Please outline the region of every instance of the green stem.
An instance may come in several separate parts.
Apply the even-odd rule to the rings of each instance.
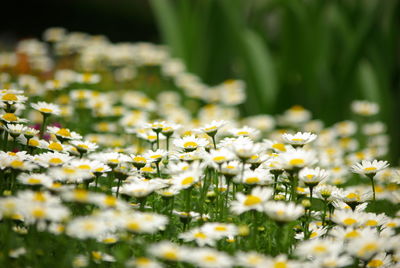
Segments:
[[[45,128],[47,123],[48,116],[49,115],[42,113],[43,117],[43,121],[41,127],[39,137],[41,140],[43,137]]]
[[[373,201],[377,200],[376,199],[375,189],[374,176],[369,176],[370,179],[373,192]]]
[[[212,137],[212,139],[215,151],[217,149],[215,137],[215,135],[210,136]]]

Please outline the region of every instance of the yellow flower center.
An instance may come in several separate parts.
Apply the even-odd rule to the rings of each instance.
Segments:
[[[346,195],[346,198],[351,199],[356,199],[358,202],[360,199],[360,195],[356,193],[348,193],[350,194]]]
[[[197,238],[202,239],[206,239],[207,237],[207,235],[203,234],[205,233],[199,232],[195,234],[194,237]]]
[[[369,243],[365,245],[358,251],[358,255],[362,256],[367,253],[375,251],[378,249],[378,245],[375,243]]]
[[[52,142],[48,147],[50,149],[58,151],[62,151],[63,149],[63,148],[61,144],[56,142]]]
[[[181,184],[184,185],[188,185],[193,183],[194,182],[194,178],[190,176],[191,177],[187,177],[182,180]]]
[[[244,200],[244,205],[247,206],[251,206],[261,203],[262,200],[258,197],[253,195],[248,195],[246,198],[245,202]]]
[[[78,189],[74,191],[74,198],[78,201],[79,201],[83,202],[88,200],[88,196],[89,196],[87,191],[86,190]]]
[[[91,167],[89,165],[83,164],[84,165],[79,165],[78,168],[85,170],[90,170]]]
[[[221,231],[219,232],[227,231],[227,227],[223,226],[217,226],[213,229],[215,229],[215,231]]]
[[[84,150],[90,149],[88,148],[90,147],[85,144],[78,144],[77,146],[82,149],[86,149]]]
[[[183,146],[185,147],[183,148],[195,148],[199,145],[195,142],[191,141],[187,142],[185,142]]]
[[[91,222],[86,222],[85,224],[84,222],[83,229],[87,231],[91,231],[95,229],[95,224],[94,224]]]
[[[40,184],[41,182],[41,180],[36,178],[30,178],[26,181],[30,184]]]
[[[163,156],[159,154],[156,155],[149,156],[151,157],[149,158],[156,159],[160,158]]]
[[[379,223],[375,220],[370,220],[366,221],[365,225],[368,226],[377,226],[378,224]]]
[[[7,121],[14,122],[12,121],[17,121],[18,119],[18,118],[15,114],[11,113],[7,113],[3,115],[2,118]]]
[[[216,162],[218,162],[225,161],[226,159],[226,157],[224,156],[217,156],[212,159]]]
[[[295,159],[290,160],[290,161],[289,163],[294,166],[304,165],[303,164],[305,163],[303,159],[297,158]]]
[[[42,208],[37,208],[32,211],[32,216],[36,218],[41,218],[45,217],[46,213],[45,212]]]
[[[287,268],[287,263],[283,261],[279,261],[275,263],[273,267],[274,268]]]
[[[112,207],[116,206],[117,200],[114,196],[106,196],[104,200],[104,204],[106,204],[108,206]]]
[[[53,110],[48,108],[40,108],[39,111],[43,113],[49,113],[53,112]]]
[[[34,200],[40,202],[45,202],[47,200],[45,195],[41,192],[36,192],[34,195]]]
[[[18,168],[23,167],[24,163],[22,161],[18,160],[13,160],[10,164],[11,167],[14,168]]]
[[[216,257],[212,255],[207,255],[209,256],[205,256],[204,259],[205,262],[211,262],[213,263],[217,261],[217,258]]]
[[[363,169],[366,171],[374,171],[378,169],[375,167],[367,167]]]
[[[140,228],[140,224],[136,221],[132,221],[127,224],[127,229],[133,231],[138,231]]]
[[[4,101],[17,101],[18,99],[16,95],[14,94],[8,93],[4,95],[3,94],[2,99]]]
[[[177,260],[178,258],[178,257],[175,251],[170,250],[165,252],[164,252],[163,256],[165,259],[172,260]]]
[[[291,141],[296,142],[302,142],[305,140],[301,138],[294,138],[292,139],[291,140]]]
[[[371,260],[368,264],[367,267],[380,267],[384,264],[382,260],[376,259]]]
[[[145,158],[141,156],[137,156],[133,158],[134,163],[135,162],[142,163],[146,163],[146,158]]]
[[[258,177],[249,177],[245,179],[245,183],[252,184],[258,183],[260,180]]]
[[[247,131],[240,131],[235,134],[239,135],[249,135],[249,132]]]
[[[49,163],[56,165],[61,164],[64,162],[59,158],[51,158],[49,161]]]
[[[285,152],[286,150],[285,145],[282,143],[275,143],[277,144],[273,144],[272,147],[274,149]]]
[[[314,247],[314,251],[320,253],[326,252],[327,250],[326,246],[322,245],[318,245]]]
[[[347,218],[342,222],[346,225],[352,225],[358,222],[356,221],[358,220],[356,220],[352,218]]]
[[[317,232],[313,232],[310,234],[310,238],[313,238],[317,236],[319,234]]]
[[[206,133],[207,132],[215,131],[217,128],[216,126],[212,126],[204,129]]]
[[[56,132],[56,134],[61,136],[70,137],[71,135],[70,131],[69,130],[65,128],[62,128]]]
[[[352,238],[359,237],[360,235],[358,231],[354,230],[350,232],[345,235],[345,238]]]
[[[39,145],[39,141],[34,139],[30,139],[28,143],[30,145],[28,146],[37,147]]]
[[[151,167],[144,167],[140,169],[142,170],[140,171],[147,172],[152,172],[155,170]]]
[[[140,257],[136,259],[136,265],[138,266],[147,265],[151,262],[150,259],[144,257]]]

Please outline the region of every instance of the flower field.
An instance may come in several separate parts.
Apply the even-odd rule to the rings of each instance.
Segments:
[[[62,28],[51,28],[44,33],[42,39],[21,40],[11,52],[0,51],[0,267],[132,267],[147,268],[170,267],[204,267],[208,268],[241,267],[267,268],[318,267],[400,267],[400,173],[399,168],[385,160],[390,148],[386,125],[376,119],[381,107],[375,102],[355,100],[351,103],[352,119],[326,125],[306,107],[294,106],[278,115],[262,114],[244,117],[239,107],[246,99],[246,84],[240,80],[226,80],[217,85],[207,85],[197,76],[188,72],[182,60],[171,56],[167,47],[148,43],[112,43],[106,37],[66,31]]]

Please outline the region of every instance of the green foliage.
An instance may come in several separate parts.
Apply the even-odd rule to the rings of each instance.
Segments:
[[[238,0],[169,1],[151,0],[162,35],[174,54],[183,58],[191,72],[198,74],[206,82],[212,84],[231,77],[239,77],[247,82],[248,100],[243,109],[248,114],[280,112],[294,104],[300,104],[313,111],[316,117],[330,123],[349,116],[349,103],[355,99],[365,99],[377,102],[381,105],[382,112],[378,120],[382,120],[389,125],[389,131],[392,137],[398,136],[400,131],[393,115],[400,112],[394,105],[394,99],[398,98],[394,83],[396,78],[396,61],[394,57],[399,41],[396,37],[399,24],[395,19],[400,5],[396,0],[345,1],[253,0],[244,1]],[[393,148],[400,148],[397,141],[393,138]]]

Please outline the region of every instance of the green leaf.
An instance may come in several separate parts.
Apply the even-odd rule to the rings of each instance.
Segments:
[[[175,11],[174,7],[171,1],[163,0],[151,0],[150,2],[156,17],[158,25],[161,30],[162,37],[169,46],[173,55],[179,57],[184,57],[184,51],[182,35],[178,22],[177,15]]]

